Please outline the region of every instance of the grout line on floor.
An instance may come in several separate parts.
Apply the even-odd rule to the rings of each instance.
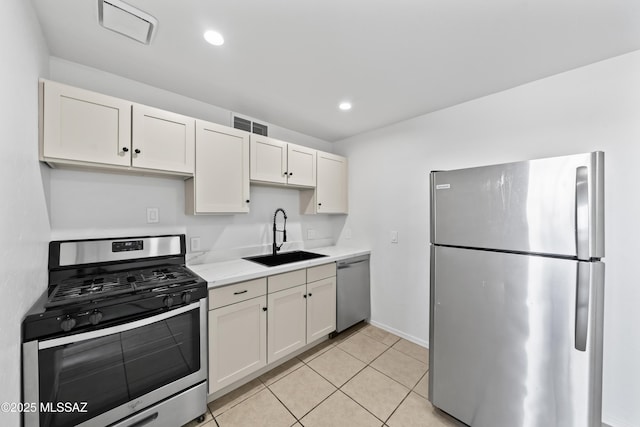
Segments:
[[[281,401],[279,397],[271,390],[269,386],[266,386],[266,388],[282,405],[293,417],[296,421],[296,422],[300,422],[300,421],[293,412],[289,409],[285,403]],[[294,421],[294,423],[293,426],[295,423]]]
[[[385,426],[390,419],[397,411],[404,402],[409,396],[412,392],[412,390],[409,390],[409,392],[407,394],[401,401],[397,406],[391,413],[383,423],[384,423]]]

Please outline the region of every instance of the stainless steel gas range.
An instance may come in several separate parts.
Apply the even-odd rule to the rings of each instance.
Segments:
[[[50,242],[49,288],[23,320],[23,387],[24,425],[53,427],[72,426],[179,426],[206,413],[206,282],[185,267],[185,235],[168,235],[115,239],[99,239]]]

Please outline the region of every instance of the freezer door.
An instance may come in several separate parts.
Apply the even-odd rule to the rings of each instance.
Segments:
[[[599,262],[581,262],[556,258],[432,246],[430,353],[430,384],[429,397],[433,405],[474,427],[601,427],[602,323],[604,264]]]
[[[566,256],[585,260],[604,257],[603,173],[604,152],[583,154],[474,168],[431,173],[431,242],[436,244]]]

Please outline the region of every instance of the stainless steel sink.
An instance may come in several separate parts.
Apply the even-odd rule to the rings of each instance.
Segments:
[[[303,251],[291,251],[275,254],[277,255],[270,254],[243,258],[243,259],[258,263],[265,266],[270,267],[312,259],[323,257],[326,257],[326,255]]]

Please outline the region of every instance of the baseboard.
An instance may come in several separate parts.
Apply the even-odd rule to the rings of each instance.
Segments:
[[[429,345],[427,341],[418,338],[407,334],[403,332],[386,325],[369,319],[369,323],[377,327],[386,331],[394,334],[423,347],[428,349]]]

